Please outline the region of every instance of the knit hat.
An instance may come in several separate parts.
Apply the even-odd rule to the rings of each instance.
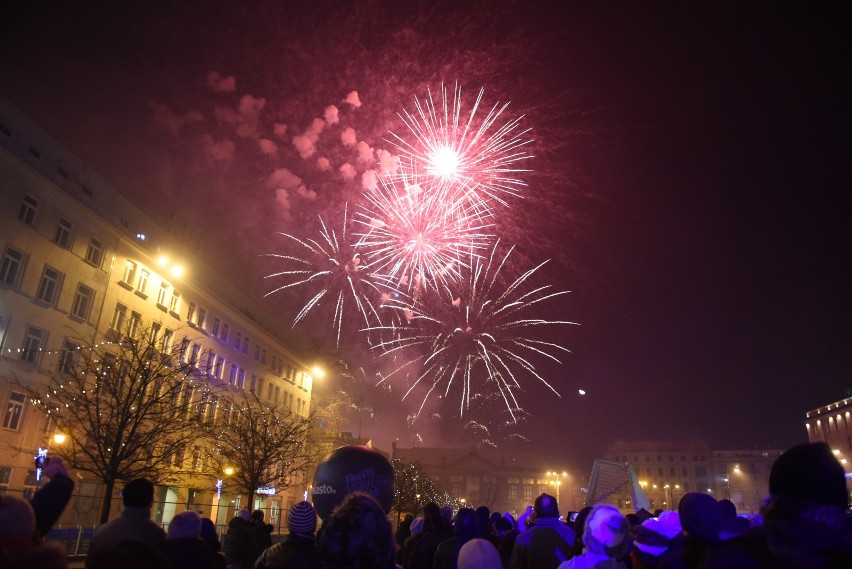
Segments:
[[[251,517],[251,515],[248,509],[244,508],[243,508],[239,511],[238,515],[243,521],[248,522],[250,521]]]
[[[662,524],[656,519],[650,518],[634,529],[634,545],[640,550],[656,557],[662,554],[668,549],[669,539],[665,536]]]
[[[169,539],[195,538],[199,536],[202,524],[200,516],[194,511],[189,510],[180,513],[174,516],[168,526],[168,530],[167,535]]]
[[[846,508],[848,500],[844,470],[833,454],[829,446],[824,443],[812,443],[793,447],[785,452],[775,461],[770,472],[769,489],[770,494],[810,502],[821,505],[832,505]]]
[[[313,534],[315,530],[317,522],[317,517],[314,509],[311,504],[305,501],[301,501],[293,506],[290,511],[287,522],[288,529],[292,533]]]
[[[698,492],[692,492],[684,495],[679,504],[680,521],[683,528],[688,534],[693,535],[707,542],[717,542],[721,524],[722,509],[714,498],[706,494]]]
[[[480,538],[475,538],[465,543],[461,548],[458,555],[458,561],[457,565],[458,569],[502,569],[502,563],[498,551],[491,542]]]
[[[603,504],[598,504],[593,509],[586,520],[583,536],[583,542],[587,549],[594,553],[605,553],[609,556],[617,558],[622,556],[626,550],[626,540],[629,529],[627,521],[614,506]]]
[[[658,518],[663,534],[670,540],[674,538],[682,532],[682,528],[678,512],[670,510],[662,511]]]

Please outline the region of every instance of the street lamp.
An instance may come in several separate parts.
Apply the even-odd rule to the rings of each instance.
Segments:
[[[561,478],[567,477],[567,472],[562,472],[561,474],[555,471],[549,471],[545,474],[548,477],[548,484],[555,487],[555,496],[558,504],[560,501],[560,487],[562,483]],[[549,480],[550,477],[553,477],[553,480]]]

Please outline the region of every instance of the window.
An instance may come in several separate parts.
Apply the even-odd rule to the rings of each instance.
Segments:
[[[3,429],[18,430],[21,424],[21,418],[23,411],[26,397],[23,393],[13,392],[10,395],[3,422]]]
[[[215,362],[213,368],[213,376],[218,379],[222,379],[223,368],[225,361],[223,357],[219,356],[220,357],[215,357]]]
[[[5,339],[6,329],[8,318],[6,314],[0,314],[0,348],[2,348]]]
[[[18,215],[18,219],[22,221],[27,225],[32,226],[34,222],[39,203],[37,199],[33,198],[32,196],[26,195],[21,204]]]
[[[138,334],[141,323],[141,314],[137,312],[133,311],[130,318],[127,335],[132,339],[137,339]]]
[[[37,364],[40,358],[41,348],[46,339],[46,335],[44,331],[35,327],[29,327],[24,341],[24,347],[21,353],[21,359],[30,363]]]
[[[173,334],[174,334],[173,330],[166,328],[163,334],[162,341],[162,352],[167,354],[171,352],[171,346],[173,338]]]
[[[63,346],[60,356],[58,369],[61,374],[73,375],[77,358],[79,347],[78,345],[66,340]]]
[[[72,306],[71,314],[83,320],[87,320],[89,316],[94,299],[94,290],[81,283],[78,286]]]
[[[513,501],[517,500],[517,486],[516,484],[512,484],[510,485],[509,486],[509,498],[512,502]]]
[[[267,351],[266,349],[262,349],[261,354],[261,358],[260,360],[262,364],[266,364],[267,358]]]
[[[8,488],[11,478],[12,468],[8,466],[0,466],[0,494],[5,494]]]
[[[10,247],[6,250],[0,270],[0,283],[5,284],[12,287],[16,286],[19,278],[21,276],[24,258],[24,253]]]
[[[272,400],[273,396],[273,391],[274,387],[272,383],[267,384],[267,400]]]
[[[257,377],[256,375],[252,375],[251,377],[249,390],[251,391],[249,392],[255,393],[257,386]]]
[[[85,258],[85,261],[97,267],[101,266],[103,259],[103,245],[99,240],[92,238],[88,246]]]
[[[38,485],[38,481],[36,479],[36,470],[28,470],[23,484],[24,488],[23,487],[22,497],[29,502],[32,498],[36,490]]]
[[[219,397],[216,395],[211,395],[209,400],[208,409],[206,417],[206,422],[209,424],[213,424],[215,421],[215,416],[218,405]]]
[[[215,318],[213,322],[213,326],[211,332],[213,336],[218,338],[219,336],[220,331],[221,327],[221,321],[219,318]]]
[[[192,461],[192,470],[197,471],[195,472],[200,472],[202,468],[202,452],[201,447],[195,446],[193,450]]]
[[[248,354],[249,352],[249,347],[250,341],[248,336],[247,336],[243,338],[243,341],[242,350],[244,354]]]
[[[227,343],[229,340],[229,325],[225,322],[222,327],[221,337],[220,337],[223,342]]]
[[[196,303],[190,303],[187,316],[187,321],[194,324],[197,308],[197,307]]]
[[[528,502],[532,501],[533,497],[532,495],[533,493],[533,486],[531,485],[525,485],[523,486],[524,492],[524,500]]]
[[[238,331],[236,334],[234,346],[237,350],[241,349],[242,343],[242,334]]]
[[[255,347],[254,358],[256,361],[260,361],[261,346],[257,343]]]
[[[244,389],[245,385],[246,375],[246,370],[242,368],[239,371],[239,375],[237,385],[240,389]]]
[[[124,273],[122,278],[122,282],[132,286],[135,278],[135,274],[137,269],[137,264],[129,259],[125,264]]]
[[[207,312],[206,308],[199,308],[198,313],[198,317],[197,326],[200,328],[204,328],[206,324]]]
[[[232,363],[231,366],[229,377],[229,384],[232,385],[236,385],[236,380],[238,372],[238,366],[236,363]]]
[[[201,345],[195,342],[192,346],[191,352],[190,359],[189,363],[194,366],[197,365],[200,352],[201,352]]]
[[[140,273],[139,279],[137,285],[137,291],[143,294],[147,294],[147,288],[150,275],[149,271],[142,269]]]
[[[179,313],[181,301],[181,296],[178,292],[173,292],[170,300],[169,307],[169,311],[175,314]]]
[[[127,310],[127,306],[121,303],[117,303],[116,305],[114,314],[111,323],[111,329],[121,332],[123,332],[126,328]]]
[[[222,409],[220,415],[221,422],[225,425],[230,425],[232,403],[228,401],[224,401],[222,405]]]
[[[68,249],[70,247],[72,226],[71,222],[65,219],[60,219],[54,234],[54,238],[53,239],[55,243],[64,249]]]
[[[184,337],[181,342],[180,350],[179,355],[181,361],[185,363],[187,362],[187,358],[190,344],[190,340],[186,337]]]
[[[45,303],[53,305],[56,301],[62,280],[62,274],[58,271],[47,266],[45,266],[43,273],[37,292],[37,298]]]
[[[157,297],[157,305],[165,309],[166,305],[166,300],[168,293],[168,284],[164,282],[161,282]]]

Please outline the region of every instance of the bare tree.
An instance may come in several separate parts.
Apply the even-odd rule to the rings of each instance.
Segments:
[[[221,466],[234,467],[234,475],[228,480],[242,493],[248,494],[248,504],[252,504],[258,488],[274,488],[278,491],[298,484],[308,467],[316,461],[312,446],[307,444],[312,420],[264,401],[251,391],[242,391],[233,395],[231,400],[224,403],[229,410],[228,416],[222,416],[220,421],[208,426],[208,432],[213,442],[212,450]]]
[[[22,385],[35,405],[49,416],[58,430],[68,435],[71,443],[56,451],[72,468],[89,473],[105,485],[105,498],[101,509],[100,524],[109,518],[115,482],[144,477],[156,482],[167,482],[184,473],[183,466],[187,445],[198,440],[198,431],[190,428],[197,418],[198,408],[192,404],[194,392],[206,389],[205,378],[183,348],[174,354],[169,341],[157,337],[158,325],[147,328],[136,322],[133,329],[116,340],[64,351],[61,358],[59,371],[51,375],[47,385],[35,386]]]

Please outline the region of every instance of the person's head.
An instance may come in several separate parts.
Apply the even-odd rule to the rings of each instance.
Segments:
[[[593,508],[590,506],[586,506],[579,511],[575,519],[574,523],[574,527],[578,542],[582,544],[582,536],[585,530],[585,524],[587,519]]]
[[[769,493],[774,497],[782,497],[789,500],[821,506],[834,506],[845,509],[849,505],[844,470],[826,443],[814,443],[795,446],[784,452],[775,462],[770,470]]]
[[[29,538],[34,536],[36,527],[35,515],[30,503],[20,497],[8,494],[0,494],[0,538]]]
[[[406,514],[403,519],[401,523],[409,527],[411,526],[409,525],[413,522],[414,518],[415,517],[411,514]]]
[[[441,508],[441,515],[443,519],[447,524],[451,523],[453,516],[453,507],[450,505],[446,505]]]
[[[261,510],[255,510],[251,512],[251,521],[258,523],[263,523],[264,519],[264,512]]]
[[[695,536],[706,542],[711,543],[717,541],[721,525],[722,509],[716,500],[707,494],[696,492],[686,493],[681,499],[678,508],[681,525],[685,534]]]
[[[306,501],[300,501],[291,507],[287,520],[287,525],[290,533],[306,535],[313,535],[315,531],[317,523],[317,515],[312,505]]]
[[[480,506],[476,508],[476,512],[479,524],[483,531],[490,527],[489,519],[490,517],[490,509],[486,506]]]
[[[592,509],[586,520],[583,535],[583,543],[590,552],[598,554],[604,554],[611,558],[619,558],[626,554],[628,546],[628,523],[616,507],[600,503]]]
[[[201,527],[199,536],[214,552],[218,552],[221,546],[215,524],[210,518],[205,517],[201,519]]]
[[[128,507],[145,508],[149,508],[153,505],[154,491],[154,486],[148,479],[140,478],[131,481],[125,485],[121,493],[124,506]]]
[[[495,534],[499,537],[501,537],[513,529],[513,524],[509,520],[502,516],[501,515],[494,523],[492,527]]]
[[[251,515],[250,511],[246,508],[242,508],[238,513],[238,517],[244,521],[245,522],[249,522],[251,519]]]
[[[194,538],[199,537],[202,524],[200,516],[195,511],[184,511],[174,516],[168,526],[168,530],[167,535],[168,539],[175,539]]]
[[[454,526],[458,539],[463,542],[478,536],[480,532],[479,521],[479,517],[474,510],[467,508],[461,508],[458,512],[455,518],[453,526]]]
[[[651,518],[646,520],[639,526],[633,529],[634,538],[633,542],[636,548],[645,553],[656,557],[660,556],[668,549],[669,539],[665,536],[660,522],[657,519]]]
[[[671,540],[683,533],[679,513],[672,510],[665,510],[660,513],[657,518],[660,524],[660,528],[665,536],[670,540]]]
[[[737,512],[735,504],[731,500],[727,499],[722,499],[718,501],[722,517],[728,519],[737,517]]]
[[[534,504],[534,508],[536,519],[545,518],[559,518],[559,511],[556,499],[548,494],[544,493],[537,497]]]
[[[498,551],[490,541],[481,538],[477,538],[469,541],[462,546],[459,551],[457,567],[460,569],[484,569],[492,568],[499,569],[502,565]]]
[[[324,524],[319,541],[318,549],[324,569],[394,569],[395,544],[390,525],[381,507],[374,497],[362,492],[354,492],[346,497]]]

